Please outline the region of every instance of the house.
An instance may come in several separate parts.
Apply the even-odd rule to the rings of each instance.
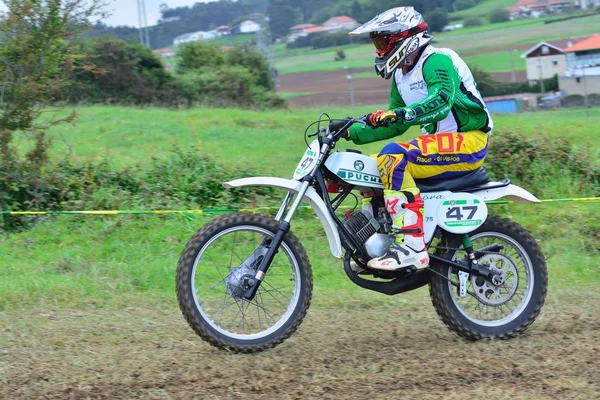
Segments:
[[[524,53],[521,57],[526,60],[527,79],[531,84],[542,79],[548,79],[557,75],[562,76],[567,69],[566,55],[561,48],[553,44],[544,41],[537,44]]]
[[[226,35],[230,34],[231,32],[229,26],[225,25],[221,25],[216,28],[216,31],[219,36]]]
[[[165,48],[161,49],[156,49],[152,51],[154,54],[162,58],[170,58],[175,56],[175,52],[172,49],[168,48]]]
[[[570,46],[564,49],[567,61],[567,70],[565,74],[559,78],[559,88],[567,93],[567,95],[577,95],[586,96],[590,94],[600,94],[600,33],[589,37]]]
[[[252,33],[260,31],[261,27],[260,24],[259,24],[254,21],[250,20],[246,20],[242,22],[239,25],[238,29],[240,33]]]
[[[308,24],[300,24],[292,26],[289,30],[289,34],[292,35],[297,35],[301,34],[307,29],[311,28],[316,27],[316,25],[307,23]]]
[[[323,25],[326,28],[330,28],[331,30],[338,29],[339,31],[350,30],[354,29],[361,25],[357,21],[350,17],[346,16],[335,16],[327,20]]]
[[[600,7],[600,0],[575,0],[575,6],[580,8],[583,9],[592,9],[598,7]]]
[[[216,31],[205,32],[203,31],[196,32],[188,33],[175,37],[172,43],[176,46],[184,43],[210,39],[217,37]]]
[[[516,5],[511,6],[506,8],[509,10],[512,19],[525,17],[524,18],[530,17],[537,18],[544,14],[550,14],[560,12],[562,9],[571,5],[571,0],[519,0]]]

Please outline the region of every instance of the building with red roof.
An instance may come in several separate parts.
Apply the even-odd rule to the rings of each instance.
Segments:
[[[323,25],[324,27],[331,28],[336,28],[341,31],[342,30],[352,30],[361,25],[357,21],[352,18],[348,16],[335,16],[327,20]]]
[[[564,49],[567,59],[567,70],[564,76],[559,79],[559,87],[569,95],[576,94],[587,97],[590,94],[600,94],[600,34],[596,34],[578,42]]]

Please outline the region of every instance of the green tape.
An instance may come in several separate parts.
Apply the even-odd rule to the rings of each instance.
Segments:
[[[196,219],[195,215],[216,215],[239,212],[252,212],[274,210],[278,210],[280,207],[258,207],[256,208],[230,209],[208,209],[186,210],[89,210],[67,211],[12,211],[8,210],[0,211],[0,215],[21,216],[63,215],[159,215],[178,214],[190,219]],[[569,198],[551,199],[539,200],[543,203],[562,202],[600,202],[600,197],[593,197],[589,198]],[[495,200],[484,202],[489,205],[495,205],[516,204],[514,201],[506,200]],[[457,205],[469,204],[467,200],[459,200],[454,203]],[[309,206],[302,206],[297,209],[313,209]],[[339,209],[350,209],[355,207],[343,206]],[[450,201],[444,201],[442,205],[449,205]],[[479,203],[479,200],[474,200],[475,205]]]

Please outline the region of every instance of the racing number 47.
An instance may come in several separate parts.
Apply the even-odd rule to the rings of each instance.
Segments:
[[[466,219],[471,220],[475,214],[477,210],[477,206],[463,206],[461,207],[453,207],[449,208],[446,214],[446,218],[451,219],[461,220],[465,218],[465,217],[465,215],[460,211],[462,210],[470,212]]]

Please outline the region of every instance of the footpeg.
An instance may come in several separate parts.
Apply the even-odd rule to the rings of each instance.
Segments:
[[[459,278],[458,286],[457,290],[459,297],[466,297],[467,293],[467,287],[469,275],[469,273],[462,271],[458,271],[458,280]]]

